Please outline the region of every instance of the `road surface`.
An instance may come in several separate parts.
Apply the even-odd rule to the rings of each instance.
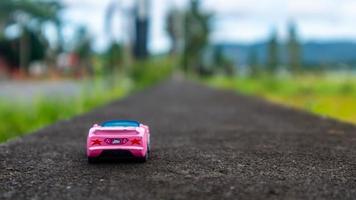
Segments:
[[[356,127],[278,106],[250,97],[246,97],[227,91],[214,90],[198,84],[185,81],[168,81],[157,86],[135,94],[123,100],[115,102],[73,119],[56,123],[35,133],[0,146],[0,199],[130,199],[201,199],[205,200],[214,199],[354,199],[356,195]],[[94,123],[117,118],[136,119],[150,125],[152,134],[152,158],[146,164],[132,163],[108,163],[89,165],[85,156],[85,142],[88,128]]]
[[[51,99],[74,97],[79,95],[87,85],[88,83],[77,81],[63,80],[58,81],[0,81],[0,101],[16,101],[19,103],[27,102],[31,102],[39,98],[53,98]]]

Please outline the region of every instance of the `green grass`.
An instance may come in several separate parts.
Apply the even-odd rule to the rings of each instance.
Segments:
[[[93,84],[88,83],[86,88],[77,96],[66,99],[50,99],[43,97],[39,97],[31,103],[19,102],[14,103],[6,101],[0,103],[0,119],[1,123],[0,130],[0,142],[8,140],[8,139],[34,131],[42,127],[62,119],[67,119],[75,115],[83,113],[113,100],[125,96],[130,90],[130,86],[120,86],[123,84],[113,87],[105,88],[105,84],[101,81],[97,81]]]
[[[131,78],[135,83],[136,90],[137,89],[142,89],[148,86],[156,83],[164,78],[165,78],[171,75],[174,69],[174,64],[176,61],[172,58],[154,58],[144,62],[137,62],[130,71],[129,74]]]
[[[314,74],[308,75],[301,75],[293,77],[280,77],[262,76],[257,78],[240,77],[236,78],[216,77],[204,80],[209,84],[215,87],[236,90],[244,94],[251,95],[256,95],[265,98],[270,101],[297,108],[306,110],[310,112],[324,116],[335,118],[347,122],[356,123],[356,77],[352,75],[331,73],[330,74],[318,75]]]
[[[154,59],[149,61],[135,64],[129,72],[125,75],[120,77],[116,76],[96,78],[91,80],[87,80],[83,91],[75,97],[69,97],[65,99],[50,99],[46,97],[39,97],[30,103],[18,102],[0,101],[0,143],[15,137],[29,133],[51,124],[59,120],[67,119],[76,115],[90,111],[94,108],[125,96],[135,90],[139,90],[156,83],[170,75],[173,69],[171,60],[158,59]]]

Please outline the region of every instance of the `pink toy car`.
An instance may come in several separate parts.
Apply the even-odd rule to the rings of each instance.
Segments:
[[[100,125],[95,124],[89,131],[87,142],[87,155],[89,163],[94,163],[98,161],[102,158],[124,158],[122,159],[134,158],[139,161],[144,162],[148,159],[150,151],[150,138],[149,127],[140,123],[136,121],[122,120],[106,121]]]

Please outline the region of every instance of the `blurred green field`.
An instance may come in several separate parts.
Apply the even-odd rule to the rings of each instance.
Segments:
[[[119,76],[106,76],[98,77],[85,81],[88,82],[81,93],[74,97],[59,99],[51,99],[44,97],[39,97],[29,103],[12,102],[6,101],[0,99],[0,119],[1,123],[0,130],[0,143],[9,139],[32,132],[47,125],[51,124],[59,120],[67,119],[76,115],[90,111],[94,108],[115,100],[119,99],[127,95],[133,91],[142,89],[150,85],[154,84],[170,75],[172,71],[172,63],[168,60],[162,60],[151,60],[147,62],[138,63],[126,74]]]
[[[270,101],[297,108],[306,110],[319,115],[330,117],[347,122],[356,123],[356,76],[345,73],[329,73],[327,74],[320,74],[302,75],[285,77],[272,77],[267,75],[253,78],[243,77],[236,78],[216,77],[204,80],[210,85],[219,88],[223,88],[235,90],[244,94],[251,95],[256,95],[264,98]]]

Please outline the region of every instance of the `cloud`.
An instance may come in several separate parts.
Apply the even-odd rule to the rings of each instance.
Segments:
[[[302,40],[317,40],[321,39],[326,40],[347,40],[356,40],[356,29],[353,28],[353,22],[356,21],[356,1],[352,0],[343,0],[341,3],[340,0],[272,0],[226,0],[222,2],[215,0],[206,0],[203,5],[207,10],[215,12],[216,18],[214,22],[215,26],[214,36],[213,38],[215,41],[228,40],[232,42],[237,41],[248,41],[259,40],[267,37],[271,29],[275,27],[282,38],[285,38],[287,34],[286,28],[291,20],[295,21],[299,27]]]
[[[249,0],[201,0],[204,9],[215,14],[214,21],[214,30],[211,37],[214,42],[224,41],[227,42],[251,42],[267,38],[273,28],[277,29],[282,38],[286,37],[286,27],[292,18],[297,23],[300,30],[300,36],[303,40],[330,39],[349,39],[356,40],[356,29],[354,23],[356,20],[356,0]],[[86,24],[89,28],[95,38],[96,48],[104,48],[107,43],[103,27],[105,10],[110,0],[62,0],[66,4],[68,9],[63,14],[63,18],[71,25]],[[167,50],[170,44],[165,27],[165,19],[166,13],[173,5],[182,8],[187,7],[189,0],[151,0],[151,12],[150,49],[156,52]],[[121,5],[127,8],[132,7],[133,0],[121,0]],[[116,34],[119,38],[127,33],[118,31]]]

